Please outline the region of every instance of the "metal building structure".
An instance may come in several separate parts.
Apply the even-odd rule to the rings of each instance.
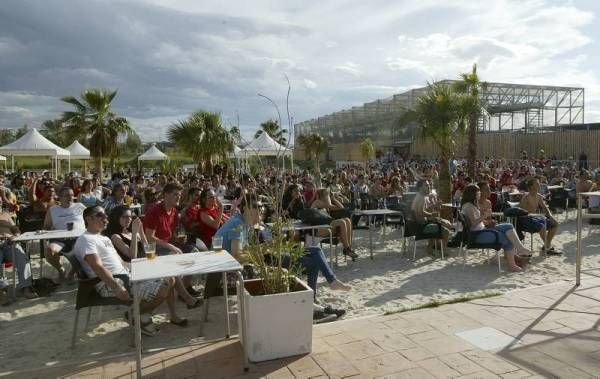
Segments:
[[[540,132],[584,123],[584,104],[585,96],[583,88],[499,83],[488,82],[479,95],[481,104],[485,110],[479,121],[480,132],[502,131]],[[399,147],[409,145],[415,133],[416,125],[403,123],[402,118],[403,114],[414,106],[418,97],[425,92],[426,87],[411,90],[401,94],[397,94],[385,99],[378,100],[295,124],[294,126],[295,138],[303,134],[316,133],[322,135],[332,143],[357,143],[369,136],[377,147]],[[454,80],[444,80],[439,83],[451,85]]]

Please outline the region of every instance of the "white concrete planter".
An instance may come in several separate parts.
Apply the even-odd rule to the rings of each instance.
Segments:
[[[302,354],[310,353],[312,348],[313,294],[313,290],[304,282],[296,278],[294,287],[290,292],[271,295],[255,295],[261,288],[261,279],[249,280],[244,282],[244,289],[243,294],[246,334],[242,341],[246,348],[249,360],[253,362],[259,362]],[[238,326],[242,322],[240,312],[238,312]]]

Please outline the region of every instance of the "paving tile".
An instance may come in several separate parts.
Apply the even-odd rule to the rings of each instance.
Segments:
[[[504,379],[514,379],[531,378],[533,375],[529,372],[522,369],[520,369],[515,371],[499,375]]]
[[[426,331],[421,333],[411,334],[407,337],[414,341],[425,341],[434,339],[438,339],[446,337],[447,335],[438,330],[433,330]]]
[[[305,356],[301,358],[292,362],[287,366],[295,378],[311,378],[323,375],[325,375],[325,373],[317,363],[313,359],[311,356]]]
[[[358,360],[369,357],[379,355],[384,353],[384,350],[369,340],[361,340],[363,341],[358,341],[336,346],[336,349],[350,360]]]
[[[383,376],[377,379],[431,379],[435,379],[435,377],[425,370],[421,368],[414,368],[390,374]]]
[[[329,351],[333,350],[334,348],[330,345],[322,338],[313,338],[312,343],[312,353],[317,353]]]
[[[433,353],[426,349],[422,347],[414,347],[416,348],[404,349],[406,350],[401,350],[400,353],[407,358],[412,361],[420,361],[426,359],[436,357]]]
[[[472,361],[468,359],[462,355],[458,353],[443,355],[438,357],[440,360],[458,372],[463,375],[470,374],[478,372],[483,371],[483,368]]]
[[[425,348],[430,351],[436,355],[443,355],[465,351],[475,348],[472,345],[457,337],[453,336],[446,336],[442,338],[438,338],[424,341],[415,341],[421,346]]]
[[[358,341],[354,337],[346,333],[340,333],[338,334],[332,335],[324,337],[323,336],[323,340],[329,345],[332,346],[336,346],[346,344],[348,343]]]
[[[492,373],[488,371],[481,371],[483,372],[478,372],[461,376],[458,378],[463,379],[488,379],[501,378],[500,376]]]
[[[461,374],[444,363],[440,360],[436,358],[431,358],[417,362],[418,365],[427,371],[436,378],[440,379],[447,378],[457,378],[461,376]]]
[[[417,347],[416,343],[407,337],[400,333],[388,333],[372,337],[371,340],[373,342],[384,350],[388,352],[403,350],[409,349]]]
[[[518,370],[520,368],[502,359],[493,354],[479,350],[471,350],[469,351],[462,352],[462,355],[466,357],[481,366],[485,369],[494,373],[495,374],[502,374]]]
[[[326,352],[312,355],[312,357],[328,376],[341,378],[360,374],[359,370],[354,367],[352,363],[353,360],[350,360],[337,351]]]
[[[594,377],[585,372],[556,359],[533,348],[525,348],[523,349],[518,349],[508,352],[502,352],[502,356],[514,362],[521,364],[529,370],[544,377],[577,378],[581,379]],[[515,370],[510,370],[510,372]]]
[[[412,368],[418,367],[416,364],[410,361],[398,353],[393,352],[358,360],[353,362],[356,368],[360,370],[361,374],[373,377],[377,377]]]

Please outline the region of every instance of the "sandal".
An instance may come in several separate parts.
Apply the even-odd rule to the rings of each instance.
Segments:
[[[203,303],[203,299],[199,298],[196,298],[193,304],[187,304],[187,309],[193,309],[198,307],[202,305]]]

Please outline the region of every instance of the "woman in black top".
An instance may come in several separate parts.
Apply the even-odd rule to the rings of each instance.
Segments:
[[[304,200],[300,192],[299,186],[296,184],[292,184],[288,186],[282,198],[282,207],[284,215],[290,218],[295,219],[299,219],[299,212],[305,208]]]
[[[134,218],[132,212],[128,206],[118,206],[110,213],[109,220],[105,233],[111,240],[120,257],[125,262],[130,262],[132,258],[142,258],[145,256],[144,245],[147,241],[140,218]],[[135,234],[137,243],[132,245],[132,239]]]

